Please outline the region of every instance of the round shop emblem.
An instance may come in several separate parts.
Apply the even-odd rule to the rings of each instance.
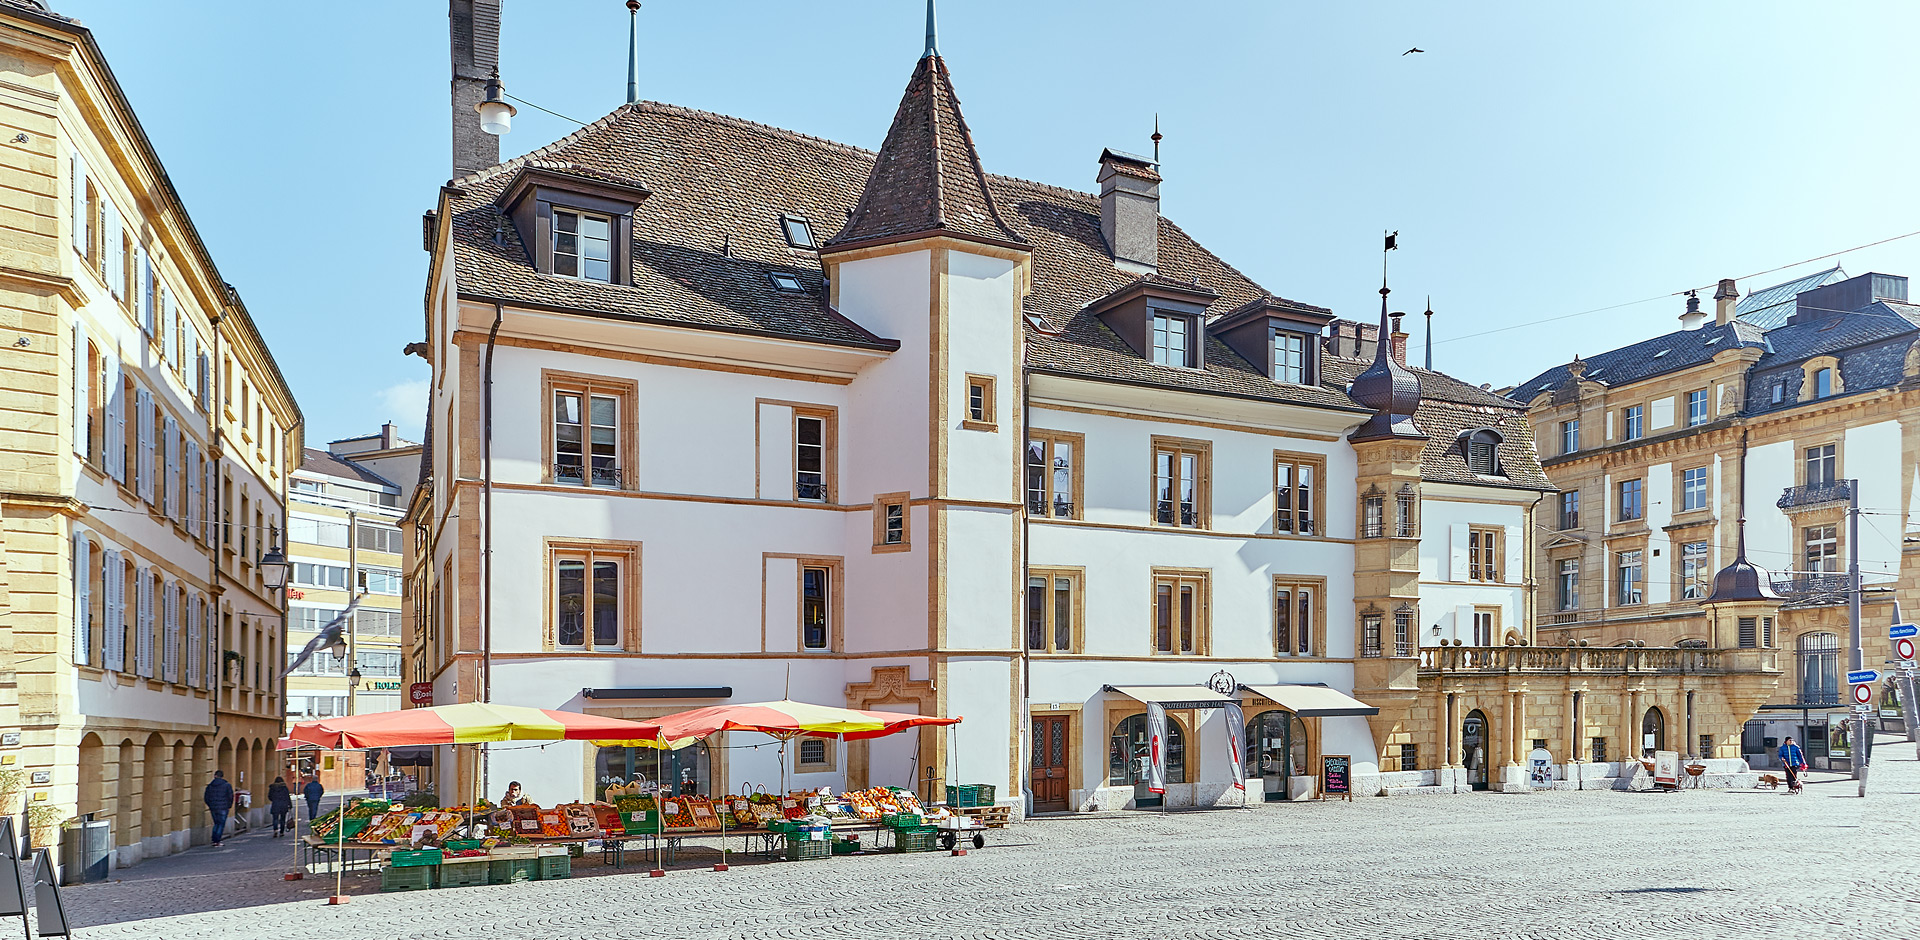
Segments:
[[[1211,676],[1208,682],[1208,688],[1224,696],[1233,697],[1238,691],[1238,685],[1234,675],[1224,670],[1220,670]]]

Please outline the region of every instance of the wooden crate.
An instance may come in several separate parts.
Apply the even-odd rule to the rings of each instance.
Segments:
[[[957,815],[973,818],[986,828],[1004,828],[1011,822],[1011,807],[1007,805],[968,807],[953,807],[953,812]]]

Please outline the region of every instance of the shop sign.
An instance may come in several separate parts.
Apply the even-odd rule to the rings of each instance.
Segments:
[[[376,681],[370,684],[370,691],[398,691],[400,688],[400,683],[395,679],[390,681]]]
[[[433,688],[431,683],[425,682],[416,682],[409,687],[409,698],[411,703],[417,706],[431,706],[433,699]]]
[[[1349,755],[1322,755],[1322,771],[1323,791],[1324,795],[1351,797],[1351,788],[1350,773],[1351,759]]]
[[[1680,757],[1677,751],[1662,751],[1655,752],[1654,773],[1656,787],[1675,788],[1679,787],[1680,765]]]
[[[16,731],[0,732],[0,746],[11,747],[20,745],[20,732]]]
[[[1827,752],[1829,757],[1851,758],[1851,737],[1848,723],[1850,716],[1844,713],[1829,713],[1827,717],[1828,721],[1828,745]]]
[[[1535,748],[1530,752],[1529,763],[1529,776],[1532,789],[1551,789],[1553,783],[1552,754],[1544,748]]]
[[[1213,691],[1228,698],[1236,697],[1238,692],[1238,683],[1234,676],[1225,670],[1220,670],[1211,676],[1208,682],[1208,687]]]

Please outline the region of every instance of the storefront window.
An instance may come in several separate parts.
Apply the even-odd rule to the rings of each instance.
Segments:
[[[1148,778],[1147,763],[1150,757],[1146,715],[1138,714],[1123,720],[1116,729],[1110,742],[1109,771],[1109,786],[1127,786],[1146,782]],[[1184,735],[1177,721],[1170,717],[1166,721],[1168,742],[1165,765],[1167,783],[1184,783]]]
[[[661,750],[650,748],[600,747],[596,756],[595,800],[604,800],[607,787],[624,785],[638,780],[657,783],[675,795],[708,795],[712,793],[710,762],[707,742],[676,750]]]

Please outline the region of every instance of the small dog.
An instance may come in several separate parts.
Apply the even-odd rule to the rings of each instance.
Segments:
[[[1777,789],[1785,783],[1781,777],[1771,774],[1761,774],[1759,780],[1759,786],[1771,789]]]

